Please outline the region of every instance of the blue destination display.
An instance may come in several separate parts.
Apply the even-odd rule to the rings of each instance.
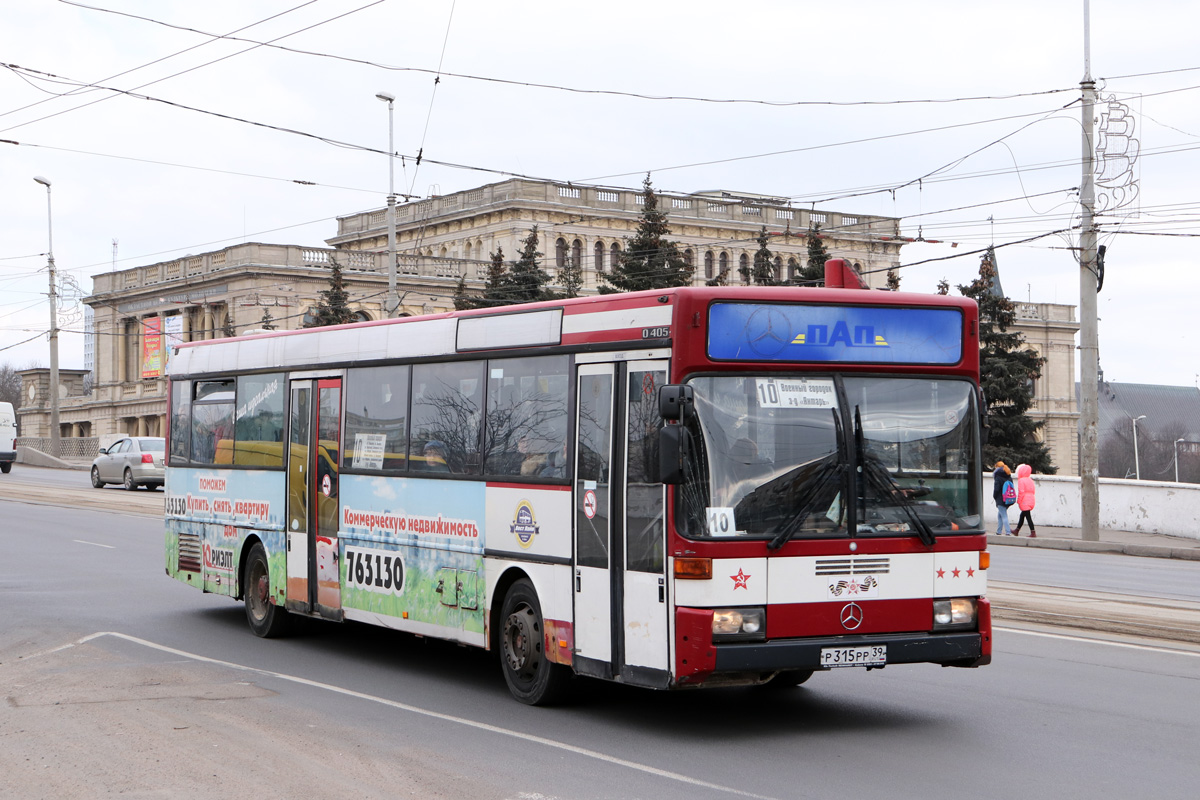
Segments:
[[[709,316],[708,355],[714,360],[953,365],[961,361],[963,318],[958,309],[855,306],[717,303],[711,306]]]

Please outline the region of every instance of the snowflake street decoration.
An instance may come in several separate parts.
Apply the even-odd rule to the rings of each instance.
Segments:
[[[1100,111],[1099,137],[1097,147],[1096,183],[1099,189],[1096,201],[1096,213],[1112,211],[1129,205],[1137,198],[1139,190],[1134,174],[1134,166],[1140,151],[1140,142],[1135,136],[1135,120],[1128,106],[1118,101],[1114,95],[1109,95],[1098,103]]]

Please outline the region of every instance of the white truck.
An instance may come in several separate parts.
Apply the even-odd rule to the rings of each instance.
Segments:
[[[16,459],[15,439],[16,435],[16,419],[13,404],[6,402],[0,402],[0,472],[7,474],[11,471],[12,466]]]

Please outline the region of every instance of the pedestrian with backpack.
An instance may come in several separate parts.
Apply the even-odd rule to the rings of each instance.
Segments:
[[[1032,511],[1036,503],[1036,488],[1031,476],[1031,467],[1026,464],[1022,464],[1017,467],[1017,489],[1018,495],[1017,504],[1021,513],[1016,527],[1013,532],[1018,537],[1024,523],[1028,520],[1031,538],[1036,538],[1036,530],[1032,515]]]
[[[1008,508],[1015,502],[1017,495],[1016,489],[1011,480],[1011,471],[1003,461],[997,461],[995,469],[993,473],[994,483],[993,497],[997,508],[997,528],[996,535],[1013,535],[1008,518]]]

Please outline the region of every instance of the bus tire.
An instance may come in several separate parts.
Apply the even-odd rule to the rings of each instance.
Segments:
[[[270,602],[270,579],[269,564],[265,549],[261,543],[255,543],[249,553],[243,574],[243,595],[247,620],[253,633],[262,638],[273,638],[282,634],[287,626],[287,611]]]
[[[5,462],[0,464],[0,471],[4,474],[9,474],[12,468],[12,462]]]
[[[510,692],[520,702],[530,705],[548,705],[562,700],[572,676],[566,666],[548,661],[544,650],[545,635],[544,622],[536,592],[528,579],[522,578],[514,583],[506,594],[502,608],[499,651],[502,669]]]
[[[767,685],[772,688],[784,689],[785,688],[793,688],[806,682],[813,674],[814,670],[789,670],[779,672],[769,681]]]

